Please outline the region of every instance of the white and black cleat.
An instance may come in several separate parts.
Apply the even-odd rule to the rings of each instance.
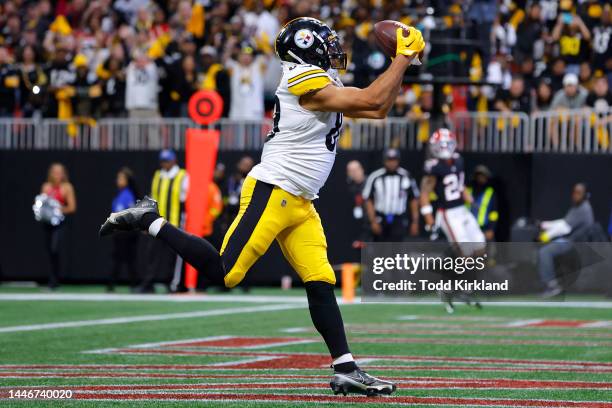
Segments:
[[[144,214],[151,213],[159,215],[157,202],[146,195],[143,199],[136,202],[135,206],[115,213],[111,213],[110,215],[100,228],[99,233],[100,236],[106,236],[119,231],[126,231],[143,230],[146,228],[142,223],[142,218]]]
[[[439,291],[439,293],[440,299],[444,306],[447,313],[449,314],[453,314],[455,310],[455,308],[453,302],[453,293],[451,292],[443,291]]]
[[[329,385],[336,396],[341,393],[345,396],[350,393],[362,394],[368,396],[389,395],[396,390],[396,385],[390,382],[379,379],[370,375],[358,368],[352,372],[346,373],[334,372],[334,375]]]

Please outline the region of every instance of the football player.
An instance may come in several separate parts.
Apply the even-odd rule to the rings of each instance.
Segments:
[[[429,151],[432,157],[425,161],[424,175],[421,182],[420,211],[425,221],[425,229],[432,234],[432,240],[437,237],[439,228],[442,230],[448,241],[452,243],[455,250],[455,254],[459,256],[478,256],[484,253],[486,239],[474,216],[465,205],[466,202],[471,203],[472,199],[464,184],[465,178],[463,159],[460,154],[456,152],[457,143],[455,135],[449,129],[442,128],[435,131],[429,139]],[[442,299],[449,313],[453,313],[452,293],[442,293]],[[481,307],[471,293],[458,293],[459,297],[467,303]],[[433,208],[430,201],[430,196],[432,192],[437,196],[435,219]]]
[[[258,258],[265,253],[274,239],[278,242],[286,258],[304,282],[312,320],[325,342],[331,355],[334,372],[330,385],[334,393],[391,394],[396,388],[395,384],[368,375],[357,366],[349,349],[340,312],[334,294],[335,275],[327,257],[327,243],[320,219],[312,202],[327,179],[335,159],[337,140],[341,133],[344,115],[357,118],[384,118],[394,102],[400,88],[405,71],[425,47],[422,34],[412,27],[405,37],[401,28],[396,31],[396,55],[388,69],[366,88],[343,87],[336,70],[346,68],[346,56],[335,32],[322,22],[312,18],[301,17],[288,22],[276,37],[276,52],[282,63],[282,76],[275,95],[275,109],[272,130],[267,137],[260,163],[254,167],[245,180],[241,193],[239,213],[226,234],[220,254],[206,241],[174,227],[159,216],[156,203],[147,197],[133,208],[112,214],[101,227],[100,234],[106,235],[118,230],[140,229],[163,241],[210,279],[232,287],[238,284]]]

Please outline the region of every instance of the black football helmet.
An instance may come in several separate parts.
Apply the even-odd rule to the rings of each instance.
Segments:
[[[283,61],[292,62],[302,64],[310,64],[318,66],[326,71],[330,68],[337,69],[346,69],[347,57],[343,51],[336,33],[324,23],[316,19],[307,17],[301,17],[292,20],[285,25],[277,36],[275,46],[278,57]]]

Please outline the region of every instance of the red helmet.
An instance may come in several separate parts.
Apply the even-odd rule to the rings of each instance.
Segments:
[[[455,134],[446,128],[440,128],[433,133],[429,139],[429,144],[431,153],[435,158],[444,159],[450,159],[455,151],[457,146],[457,142]]]

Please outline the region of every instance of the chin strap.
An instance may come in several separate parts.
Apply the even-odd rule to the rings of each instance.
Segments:
[[[295,59],[298,63],[303,64],[305,64],[305,61],[304,61],[300,58],[294,53],[290,50],[289,49],[288,53],[291,57]]]

